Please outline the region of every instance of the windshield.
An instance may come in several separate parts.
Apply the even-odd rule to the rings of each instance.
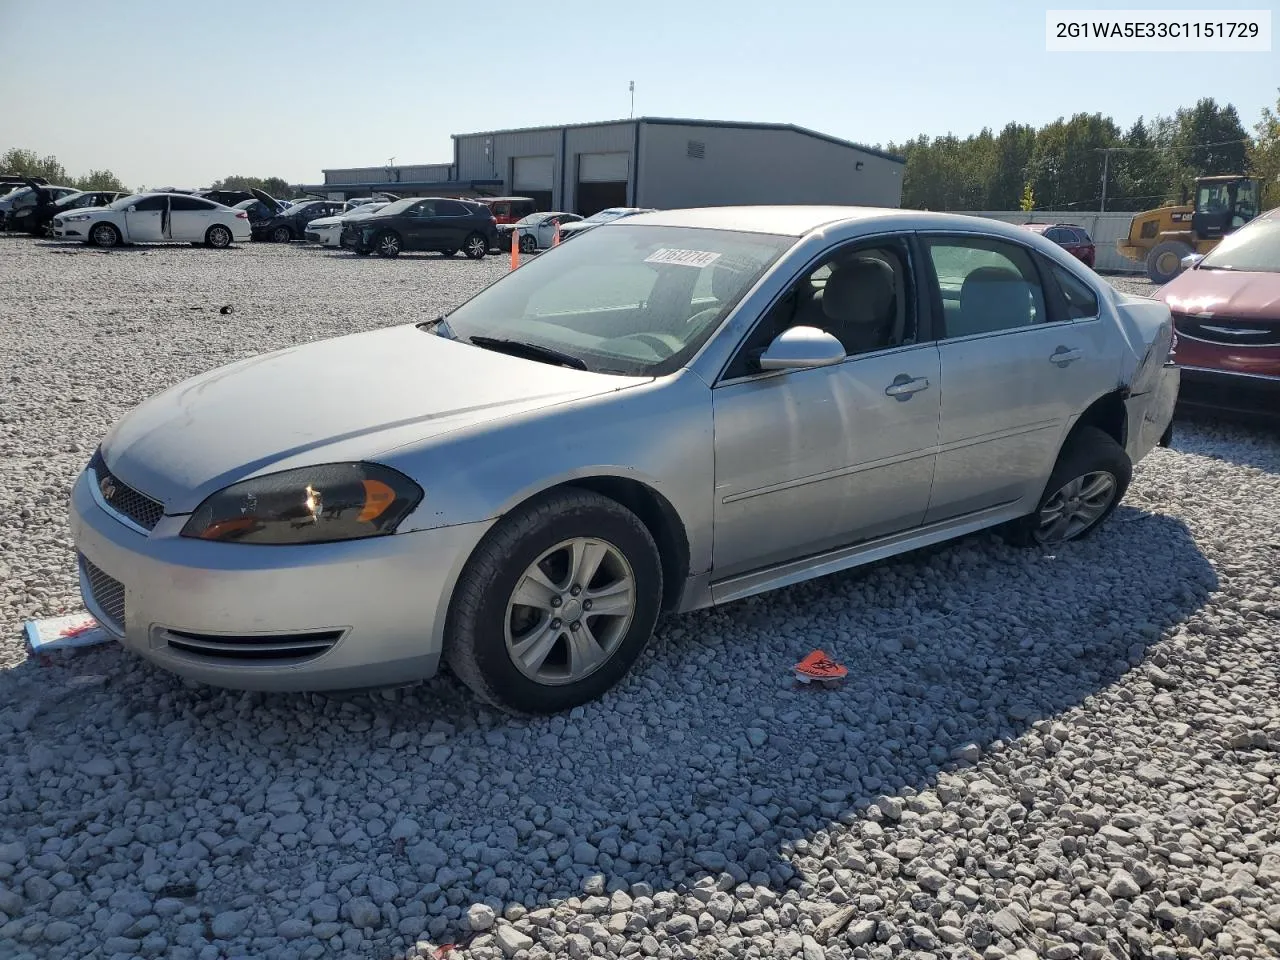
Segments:
[[[85,199],[88,195],[84,192],[76,192],[67,195],[55,201],[55,206],[62,207],[70,207]]]
[[[33,189],[29,186],[22,186],[14,189],[5,194],[3,199],[11,201],[16,201],[34,193]]]
[[[146,197],[149,194],[136,194],[127,196],[121,198],[108,205],[108,209],[118,210],[122,210]]]
[[[1272,217],[1264,220],[1255,220],[1245,227],[1227,236],[1200,261],[1199,268],[1253,272],[1280,273],[1280,218]]]
[[[517,225],[531,226],[541,222],[549,215],[545,213],[535,213],[524,217],[517,222]]]
[[[477,336],[513,340],[558,352],[583,361],[587,370],[640,376],[669,374],[680,368],[715,331],[724,317],[763,272],[795,241],[790,237],[681,227],[622,225],[606,231],[595,231],[519,267],[446,316],[447,334],[463,341]]]
[[[388,202],[380,201],[365,204],[346,211],[339,216],[346,218],[351,218],[372,213],[382,209],[388,205]]]
[[[392,202],[386,205],[381,211],[392,215],[402,213],[415,204],[419,202],[419,198],[409,198]]]

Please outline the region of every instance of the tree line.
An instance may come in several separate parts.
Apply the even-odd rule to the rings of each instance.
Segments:
[[[91,170],[83,176],[71,176],[61,162],[53,155],[40,156],[36,151],[22,148],[10,148],[0,155],[0,173],[44,178],[51,184],[85,190],[131,192],[111,170]],[[260,189],[277,198],[289,199],[295,191],[283,178],[233,175],[215,181],[208,186],[212,189],[233,189],[237,190]],[[134,192],[143,192],[148,188],[140,186]]]
[[[1265,110],[1252,132],[1246,131],[1234,106],[1203,97],[1193,106],[1178,109],[1174,115],[1138,119],[1126,130],[1101,113],[1079,113],[1039,127],[1010,122],[997,133],[988,128],[962,139],[951,134],[932,138],[926,135],[885,148],[906,158],[902,203],[903,207],[944,211],[1016,210],[1065,210],[1096,211],[1102,208],[1104,164],[1106,169],[1106,210],[1137,211],[1184,199],[1197,176],[1248,172],[1263,179],[1264,208],[1280,204],[1280,102]]]

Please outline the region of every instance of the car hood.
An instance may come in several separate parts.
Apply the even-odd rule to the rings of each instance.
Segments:
[[[317,464],[375,459],[391,450],[469,426],[538,408],[613,391],[645,382],[644,378],[596,374],[500,354],[442,338],[407,325],[302,345],[236,362],[187,380],[145,401],[113,426],[101,444],[106,465],[125,483],[163,502],[167,514],[189,513],[211,493],[249,476]]]
[[[349,219],[349,216],[336,215],[312,220],[308,223],[308,229],[328,227],[338,225],[340,225],[345,219]]]
[[[1172,311],[1198,317],[1226,317],[1246,320],[1280,320],[1280,273],[1242,272],[1206,269],[1192,269],[1184,272],[1157,292],[1156,298],[1165,301]]]

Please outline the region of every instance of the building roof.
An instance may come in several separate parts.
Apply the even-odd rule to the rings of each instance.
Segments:
[[[329,182],[318,184],[304,184],[292,185],[303,192],[320,193],[327,191],[340,191],[363,190],[387,192],[407,191],[471,189],[478,191],[503,187],[504,183],[501,179],[469,179],[465,180],[402,181],[373,181]]]
[[[782,131],[792,132],[856,150],[902,164],[907,161],[902,156],[854,142],[846,140],[793,124],[782,123],[707,120],[660,117],[638,117],[631,119],[624,119],[585,123],[552,125],[473,132],[452,135],[453,139],[504,134],[537,132],[639,123],[658,125],[674,125],[700,127]]]

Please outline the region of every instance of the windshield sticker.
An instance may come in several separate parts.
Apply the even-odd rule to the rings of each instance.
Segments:
[[[690,250],[664,248],[655,251],[644,260],[648,263],[660,263],[684,265],[700,268],[707,267],[720,257],[721,253]]]

